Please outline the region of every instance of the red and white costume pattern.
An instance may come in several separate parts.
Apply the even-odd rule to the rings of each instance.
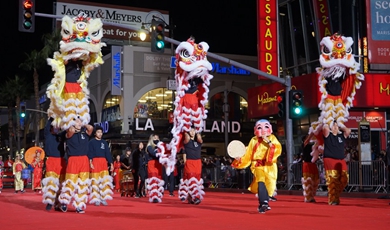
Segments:
[[[322,128],[325,123],[329,125],[330,129],[333,125],[333,122],[337,122],[339,127],[345,127],[344,123],[346,122],[349,116],[348,110],[353,106],[354,97],[356,93],[356,89],[359,89],[365,76],[359,73],[360,64],[356,62],[352,53],[352,47],[353,41],[351,37],[344,37],[337,33],[336,33],[331,36],[325,37],[320,41],[321,49],[320,61],[321,67],[317,68],[319,89],[322,95],[318,106],[321,111],[318,121],[312,123],[309,132],[309,138],[304,142],[314,141],[311,155],[313,156],[312,162],[315,162],[318,158],[319,154],[323,152],[323,139]]]
[[[174,105],[175,105],[173,125],[171,132],[173,136],[172,140],[165,148],[166,152],[161,152],[162,156],[159,158],[160,162],[166,167],[167,175],[174,171],[174,167],[176,163],[176,154],[183,146],[183,136],[185,132],[189,132],[191,125],[195,127],[197,134],[203,131],[203,120],[207,118],[207,111],[204,107],[208,101],[208,97],[210,80],[214,77],[208,73],[212,70],[212,65],[207,59],[207,54],[209,47],[207,43],[203,42],[196,44],[194,38],[190,37],[187,41],[180,43],[175,52],[176,54],[176,66],[175,77],[177,85],[177,91]]]
[[[160,158],[164,156],[161,154],[165,152],[166,146],[163,142],[159,141],[155,146],[147,146],[147,151],[149,154],[149,159],[147,169],[148,178],[146,180],[146,186],[147,194],[149,198],[149,202],[154,203],[161,203],[163,198],[164,190],[164,181],[162,178],[162,173],[163,167],[160,162]]]

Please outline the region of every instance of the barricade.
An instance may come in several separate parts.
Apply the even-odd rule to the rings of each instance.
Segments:
[[[370,190],[376,193],[382,192],[387,194],[386,167],[384,161],[380,160],[373,161],[352,161],[347,163],[349,178],[348,186],[345,189],[346,192],[353,192],[361,190]],[[212,188],[222,188],[245,189],[252,183],[253,176],[249,168],[239,170],[235,169],[230,166],[225,166],[221,167],[202,167],[202,179],[203,177],[205,187]],[[286,189],[290,190],[297,189],[302,189],[301,179],[303,175],[302,168],[302,163],[293,163],[289,165],[289,167],[279,168],[277,184],[277,189]],[[318,161],[317,165],[319,173],[320,182],[318,187],[319,191],[326,191],[326,183],[325,172],[322,161]]]
[[[368,189],[372,190],[376,193],[382,191],[387,194],[386,185],[386,167],[384,161],[380,160],[375,161],[352,161],[347,163],[349,177],[349,181],[347,186],[345,190],[348,192],[361,190]],[[303,175],[302,170],[302,163],[292,163],[289,168],[290,178],[290,183],[287,183],[287,177],[285,181],[278,181],[279,186],[284,187],[288,184],[290,185],[288,189],[290,190],[297,187],[301,189],[301,179]],[[319,173],[320,182],[319,185],[319,189],[326,187],[325,170],[321,161],[317,165]]]

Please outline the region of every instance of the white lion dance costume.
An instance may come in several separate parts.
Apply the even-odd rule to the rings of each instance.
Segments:
[[[351,37],[344,37],[337,33],[328,37],[324,37],[321,42],[320,68],[316,68],[319,76],[319,89],[322,95],[319,105],[321,112],[319,119],[311,124],[308,137],[305,141],[305,146],[310,141],[314,142],[311,153],[313,164],[318,158],[320,153],[323,153],[324,145],[323,127],[326,123],[331,129],[335,121],[340,128],[344,128],[349,115],[348,109],[352,107],[356,89],[359,89],[364,79],[363,75],[357,72],[360,66],[355,60],[352,53],[352,47],[353,41]],[[348,174],[344,159],[340,164],[337,160],[332,161],[333,158],[327,158],[323,160],[326,173],[326,182],[328,186],[328,192],[329,204],[339,204],[339,196],[348,182]],[[306,178],[306,181],[302,181],[304,187],[316,187],[314,178]]]
[[[73,197],[74,200],[72,204],[78,213],[83,213],[88,199],[87,195],[90,183],[89,176],[89,166],[87,154],[87,148],[92,126],[88,125],[90,121],[89,106],[89,91],[87,87],[87,79],[93,69],[103,63],[101,49],[105,44],[101,42],[103,34],[102,23],[100,19],[94,19],[88,18],[86,14],[80,13],[77,17],[71,18],[65,15],[62,20],[61,29],[62,41],[60,41],[60,51],[54,53],[53,59],[47,59],[48,63],[52,68],[55,73],[50,85],[47,89],[47,95],[51,102],[48,111],[48,116],[53,119],[51,125],[55,128],[59,128],[65,131],[72,130],[73,136],[66,140],[67,144],[68,164],[66,170],[65,180],[62,185],[62,190],[58,201],[63,205],[61,208],[64,212],[67,210],[66,205],[70,204]],[[74,131],[81,121],[81,129]]]
[[[191,127],[195,127],[196,133],[202,132],[204,124],[203,120],[207,118],[207,111],[204,107],[208,101],[208,96],[210,80],[214,77],[208,73],[212,70],[212,65],[207,59],[207,54],[209,47],[207,43],[203,42],[196,44],[194,38],[192,37],[186,41],[180,43],[176,50],[176,66],[175,77],[177,85],[177,92],[175,100],[174,123],[173,127],[171,131],[173,137],[171,141],[166,147],[159,160],[166,167],[166,171],[168,175],[173,172],[177,152],[183,148],[183,141],[184,133],[189,132]],[[200,175],[199,176],[188,178],[183,178],[180,183],[179,192],[179,199],[187,199],[188,194],[201,200],[203,199],[204,192],[203,189],[203,181]]]
[[[333,36],[324,37],[320,43],[321,47],[320,63],[321,67],[317,68],[317,72],[319,79],[319,89],[322,95],[321,100],[318,106],[321,111],[318,121],[312,123],[309,132],[309,136],[306,143],[310,140],[314,141],[313,150],[311,154],[313,157],[312,162],[315,162],[318,158],[319,154],[323,151],[323,142],[322,129],[324,123],[328,124],[330,128],[333,126],[333,122],[337,122],[339,127],[345,127],[344,123],[346,122],[349,116],[349,108],[353,106],[354,97],[356,93],[356,89],[359,89],[365,76],[357,72],[361,65],[355,61],[352,52],[352,47],[353,41],[351,37],[345,37],[335,33]]]

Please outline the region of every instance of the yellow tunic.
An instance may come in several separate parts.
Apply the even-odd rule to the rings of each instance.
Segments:
[[[232,164],[233,167],[239,169],[243,169],[250,166],[252,172],[254,176],[254,178],[251,184],[247,189],[253,193],[258,193],[258,182],[264,182],[267,188],[269,196],[273,196],[273,194],[276,188],[277,176],[278,172],[277,165],[277,159],[280,155],[282,150],[282,146],[275,136],[272,134],[267,138],[273,143],[271,144],[266,143],[256,136],[251,139],[248,146],[245,154],[238,160],[234,160]]]

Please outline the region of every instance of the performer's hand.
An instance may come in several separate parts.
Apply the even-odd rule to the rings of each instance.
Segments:
[[[87,124],[86,126],[85,124],[86,131],[87,129],[87,134],[90,135],[92,135],[93,131],[93,129],[94,129],[92,125]]]
[[[262,136],[263,141],[264,141],[269,144],[272,142],[267,138],[269,137],[266,136]]]
[[[94,169],[94,167],[93,163],[90,163],[90,168],[93,169]]]
[[[70,126],[72,127],[69,127],[68,132],[71,136],[72,135],[76,132],[76,128],[74,126]]]

